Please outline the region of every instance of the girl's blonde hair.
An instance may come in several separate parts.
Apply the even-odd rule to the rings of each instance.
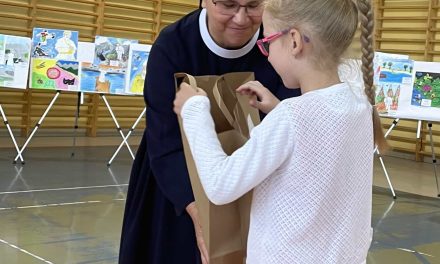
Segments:
[[[373,119],[374,137],[375,143],[381,151],[386,149],[387,145],[383,132],[379,115],[375,106],[375,88],[373,84],[373,66],[374,50],[373,46],[374,16],[370,0],[265,0],[265,12],[269,13],[273,19],[270,23],[277,29],[282,30],[294,27],[310,39],[310,42],[313,47],[313,60],[318,67],[323,68],[330,68],[337,67],[340,63],[342,55],[351,44],[357,28],[359,18],[361,26],[361,35],[362,69],[366,95],[373,108]]]

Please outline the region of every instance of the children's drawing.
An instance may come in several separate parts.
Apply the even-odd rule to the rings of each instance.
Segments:
[[[386,113],[390,112],[397,111],[399,99],[400,94],[401,86],[400,84],[388,83],[382,83],[377,86],[376,101],[379,112]]]
[[[5,35],[0,34],[0,65],[4,65],[5,63]]]
[[[46,58],[62,60],[69,60],[73,61],[77,59],[78,35],[78,31],[60,30],[56,29],[34,28],[33,32],[32,45],[32,58]]]
[[[411,104],[417,106],[429,107],[433,107],[440,108],[440,73],[416,71],[415,76]]]
[[[80,90],[85,92],[109,93],[114,94],[125,94],[126,88],[127,69],[129,64],[129,55],[130,45],[133,43],[137,43],[137,40],[131,40],[98,36],[95,39],[94,52],[95,56],[92,61],[81,62],[81,66],[80,75],[81,79]]]
[[[399,98],[402,89],[406,90],[411,89],[414,64],[413,60],[405,59],[388,58],[381,61],[378,83],[376,85],[376,106],[379,113],[394,113],[398,110]]]
[[[41,89],[63,90],[74,91],[78,91],[78,86],[79,82],[78,77],[78,71],[79,63],[76,61],[72,61],[49,59],[37,59],[37,58],[32,61],[31,73],[31,77],[29,86],[32,88]]]
[[[102,66],[104,65],[97,66],[91,63],[85,62],[81,62],[81,85],[80,90],[83,92],[110,93],[113,94],[124,94],[125,84],[125,78],[126,76],[125,71],[123,72],[111,66]]]
[[[130,47],[129,66],[128,72],[129,74],[129,78],[126,78],[126,93],[133,94],[142,94],[143,92],[145,80],[147,72],[147,64],[149,53],[152,45],[132,44]]]
[[[95,57],[94,64],[99,65],[110,66],[116,69],[127,69],[128,63],[130,44],[139,42],[136,40],[131,40],[119,38],[115,38],[99,36],[96,36],[95,41]]]
[[[14,67],[12,66],[1,64],[0,65],[0,86],[4,86],[3,84],[7,82],[13,82],[15,73],[14,71]]]
[[[29,65],[31,45],[31,38],[6,35],[0,35],[0,87],[20,88],[25,89],[27,85],[27,78],[29,71]]]
[[[383,64],[388,60],[395,59],[409,59],[409,55],[395,54],[379,52],[374,52],[373,71],[374,69],[374,84],[378,85],[379,80],[379,76],[381,69],[382,68],[388,66]]]

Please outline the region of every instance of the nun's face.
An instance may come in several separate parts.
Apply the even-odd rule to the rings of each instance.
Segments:
[[[261,0],[203,0],[202,4],[207,10],[208,29],[211,36],[218,45],[224,48],[231,49],[241,48],[253,37],[261,25],[263,9]]]

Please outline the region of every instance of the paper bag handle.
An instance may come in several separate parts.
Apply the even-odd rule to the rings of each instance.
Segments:
[[[222,113],[230,125],[235,128],[238,129],[236,125],[235,119],[231,114],[229,110],[220,95],[219,89],[218,87],[218,83],[220,80],[224,80],[224,76],[219,76],[219,78],[215,81],[213,89],[213,94],[214,98]],[[196,79],[191,75],[186,73],[176,73],[174,74],[176,85],[176,89],[179,89],[179,86],[177,84],[177,78],[184,78],[188,81],[190,86],[195,90],[197,91],[198,88]]]
[[[213,95],[216,102],[222,113],[232,127],[247,137],[249,137],[249,127],[245,124],[247,124],[246,119],[240,104],[237,97],[232,89],[227,89],[224,91],[232,94],[237,99],[233,109],[231,110],[227,107],[225,103],[220,94],[219,82],[224,81],[226,86],[228,84],[223,76],[220,76],[216,81],[213,88]]]
[[[195,78],[191,75],[184,73],[175,73],[174,76],[175,77],[176,89],[180,88],[177,85],[177,78],[186,78],[188,80],[189,84],[193,89],[197,91],[197,82]]]
[[[218,82],[221,80],[225,80],[223,76],[220,76],[215,82],[213,89],[213,95],[216,102],[224,116],[231,126],[237,129],[235,119],[231,114],[231,113],[226,105],[223,100],[220,94],[218,86]]]
[[[232,127],[244,135],[249,136],[249,129],[247,126],[243,127],[239,124],[246,124],[246,119],[243,113],[240,103],[237,101],[233,109],[230,110],[225,103],[220,93],[219,83],[224,81],[227,86],[224,76],[219,76],[216,80],[212,89],[212,93],[215,101],[219,109],[223,116],[229,124]],[[193,89],[197,91],[198,89],[197,82],[194,76],[186,73],[174,73],[176,90],[180,89],[179,88],[177,80],[179,78],[184,78],[184,81],[188,82]],[[234,92],[230,89],[226,89],[225,92],[231,93],[234,97]]]

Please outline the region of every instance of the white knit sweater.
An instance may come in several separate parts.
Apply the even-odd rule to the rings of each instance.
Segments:
[[[208,197],[214,204],[224,204],[233,201],[254,188],[248,244],[248,252],[247,263],[276,264],[307,264],[330,263],[359,264],[365,262],[372,236],[371,221],[373,150],[372,108],[365,98],[354,93],[349,85],[343,83],[326,88],[310,92],[298,97],[284,100],[266,116],[262,123],[253,129],[250,140],[242,147],[229,156],[224,153],[217,138],[212,118],[209,113],[210,105],[209,100],[203,96],[194,96],[185,103],[182,110],[184,130],[188,139],[203,186]]]

